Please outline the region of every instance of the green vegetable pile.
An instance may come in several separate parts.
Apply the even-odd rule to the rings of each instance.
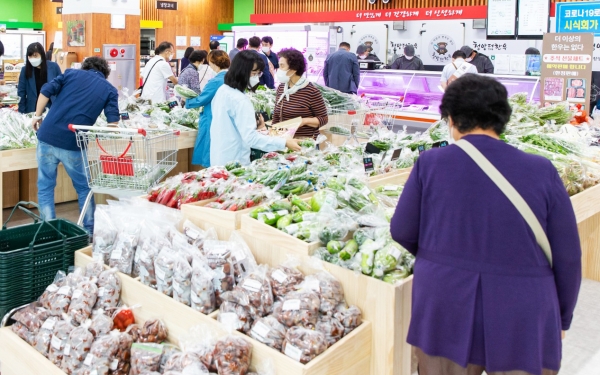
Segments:
[[[194,90],[190,89],[187,87],[179,85],[175,85],[174,87],[174,91],[181,97],[188,99],[197,97],[199,95]]]
[[[32,116],[21,114],[7,108],[8,109],[0,109],[0,150],[17,149],[37,147],[37,137],[31,126]]]

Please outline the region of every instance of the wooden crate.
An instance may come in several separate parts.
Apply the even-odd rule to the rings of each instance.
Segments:
[[[74,201],[78,199],[76,191],[73,186],[71,178],[68,175],[63,165],[59,163],[57,174],[57,183],[55,189],[55,203],[60,203]],[[37,183],[38,177],[38,168],[19,171],[20,187],[20,200],[38,202],[37,192],[38,193]]]
[[[369,373],[370,364],[372,331],[370,322],[364,321],[362,325],[348,335],[312,361],[305,365],[295,361],[281,353],[239,332],[233,333],[249,341],[253,346],[252,367],[256,367],[267,361],[272,361],[276,374],[297,375],[364,375]],[[169,342],[178,343],[178,338],[186,334],[191,327],[198,325],[206,325],[221,335],[227,334],[224,327],[215,319],[217,314],[205,315],[188,307],[126,275],[119,274],[122,282],[121,300],[128,305],[142,304],[141,308],[135,310],[136,319],[143,321],[157,317],[162,318],[169,330]],[[90,247],[79,251],[75,255],[75,266],[83,267],[92,261]]]
[[[216,230],[218,236],[222,239],[228,240],[233,231],[240,229],[241,225],[241,218],[248,215],[255,207],[234,212],[221,210],[205,207],[208,204],[215,201],[215,199],[211,199],[189,204],[182,205],[181,210],[186,217],[192,217],[194,218],[193,222],[201,228],[206,230],[212,227]]]
[[[13,333],[10,327],[0,328],[0,370],[2,375],[64,375],[66,374],[62,371],[30,345]]]
[[[369,187],[373,189],[377,187],[387,185],[387,184],[392,185],[404,185],[410,175],[410,172],[405,172],[401,173],[396,173],[388,175],[383,175],[384,177],[376,179],[369,179]]]
[[[2,208],[7,208],[14,207],[20,200],[20,194],[19,171],[14,171],[12,172],[4,172],[2,180]]]
[[[575,212],[581,244],[582,254],[582,269],[583,277],[591,279],[596,281],[600,281],[600,184],[571,197],[571,201]]]

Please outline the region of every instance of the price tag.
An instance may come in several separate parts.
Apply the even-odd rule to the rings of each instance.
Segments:
[[[373,160],[371,157],[364,157],[363,160],[364,168],[365,172],[370,172],[374,171],[374,167]]]
[[[398,261],[401,255],[401,251],[400,250],[396,248],[392,248],[390,251],[390,255]]]
[[[120,114],[121,118],[121,120],[125,121],[130,120],[130,116],[129,113],[125,112]]]
[[[182,296],[184,291],[183,287],[181,283],[177,281],[174,281],[173,284],[174,291],[179,295],[177,296]]]
[[[191,295],[191,299],[193,303],[199,305],[203,304],[203,302],[202,298],[197,295],[196,293],[192,292]],[[200,292],[202,292],[201,290]]]
[[[68,286],[63,286],[58,290],[57,294],[64,295],[66,296],[71,295],[71,288]]]
[[[285,232],[290,235],[294,235],[299,229],[299,225],[297,224],[291,224],[285,228]]]
[[[438,141],[440,142],[435,142],[432,146],[432,148],[437,148],[444,147],[448,146],[448,142],[446,141]]]
[[[57,337],[58,336],[53,336],[51,340],[51,345],[54,349],[59,350],[61,350],[62,346],[62,340]]]
[[[200,237],[200,232],[193,228],[184,226],[184,233],[191,239],[195,241],[196,240]]]
[[[302,350],[292,345],[287,342],[285,347],[284,354],[293,359],[299,362],[301,362],[300,361],[302,357]]]
[[[56,323],[56,319],[52,318],[48,318],[44,323],[41,328],[47,330],[52,331]]]
[[[305,287],[309,289],[318,293],[320,292],[320,284],[319,280],[315,278],[311,278],[311,279],[305,281]]]
[[[110,365],[110,369],[113,371],[117,370],[119,362],[119,360],[118,359],[114,359]]]
[[[299,310],[300,308],[301,303],[299,299],[291,299],[293,300],[288,300],[283,303],[282,308],[283,311]]]
[[[219,315],[219,321],[223,324],[228,327],[232,327],[236,329],[240,328],[240,322],[238,316],[234,313],[222,313],[220,314]]]
[[[114,260],[121,259],[122,253],[122,249],[119,248],[112,251],[111,256],[111,260]]]
[[[46,291],[51,292],[49,293],[54,293],[60,289],[54,284],[49,285],[46,289]]]
[[[247,290],[255,293],[259,292],[262,286],[261,282],[257,280],[251,279],[246,279],[242,287]]]
[[[289,213],[288,210],[279,210],[281,211],[277,211],[277,214],[281,216],[284,216],[288,214]]]
[[[276,269],[271,275],[273,279],[280,283],[284,283],[287,279],[287,275],[282,271],[280,269]]]
[[[268,212],[270,213],[266,213],[265,215],[268,220],[272,220],[276,218],[274,217],[276,217],[274,213]]]
[[[94,361],[94,355],[88,353],[84,361],[84,365],[90,367]]]
[[[399,186],[387,185],[388,186],[384,186],[383,189],[385,191],[397,191],[399,190]]]
[[[83,291],[78,289],[73,292],[72,299],[76,299],[82,296],[83,292]]]
[[[169,108],[172,109],[178,106],[178,105],[177,101],[171,101],[173,102],[169,102],[168,105]]]
[[[100,287],[98,290],[98,295],[99,297],[103,297],[105,293],[105,289],[104,287]]]
[[[316,219],[317,215],[316,213],[306,213],[302,216],[303,222],[308,222],[312,221]]]
[[[271,328],[265,324],[259,321],[254,325],[254,326],[251,331],[256,335],[263,339],[263,340],[268,337],[268,333],[270,332]]]
[[[395,149],[392,154],[391,159],[391,161],[395,161],[398,160],[401,154],[402,149]]]
[[[423,145],[419,145],[418,148],[419,155],[423,153],[425,150],[425,146]]]
[[[64,349],[64,354],[65,356],[69,356],[70,355],[71,347],[70,345],[66,345]]]

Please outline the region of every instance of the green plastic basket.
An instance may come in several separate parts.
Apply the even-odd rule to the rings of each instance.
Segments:
[[[69,267],[74,266],[74,252],[89,245],[88,233],[82,228],[67,220],[57,219],[46,221],[25,208],[27,206],[39,207],[34,202],[18,202],[0,231],[0,317],[11,309],[36,300],[53,281],[58,271],[68,272]],[[34,222],[30,224],[11,228],[6,227],[17,208],[23,211],[33,218]]]

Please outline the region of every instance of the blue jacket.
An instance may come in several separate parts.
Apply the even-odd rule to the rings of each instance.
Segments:
[[[56,96],[54,103],[48,114],[42,123],[37,134],[38,140],[55,147],[66,150],[77,151],[81,150],[77,144],[75,133],[68,129],[68,124],[83,125],[93,125],[103,110],[109,124],[119,122],[120,116],[118,105],[118,93],[116,88],[107,81],[103,73],[93,70],[67,69],[65,72],[43,86],[41,92],[45,96],[50,98]]]
[[[26,78],[25,69],[22,69],[19,77],[18,90],[18,96],[21,98],[18,106],[18,111],[21,113],[30,113],[36,111],[37,101],[38,96],[36,87],[35,76],[32,72],[31,78]],[[47,61],[47,83],[51,81],[62,73],[58,64],[53,62]],[[51,102],[49,102],[48,107],[49,108],[56,98],[51,96]]]
[[[326,86],[340,91],[346,93],[357,93],[360,81],[360,73],[357,56],[354,54],[343,49],[340,49],[326,58],[323,75]]]
[[[203,112],[200,117],[199,122],[198,134],[195,145],[192,161],[192,165],[200,165],[207,168],[211,166],[210,159],[210,146],[211,142],[210,133],[211,124],[213,116],[211,103],[217,91],[224,83],[224,78],[227,71],[220,71],[215,77],[208,81],[202,92],[198,97],[186,100],[186,109],[204,107]]]
[[[260,85],[263,85],[271,89],[274,89],[274,79],[270,72],[269,65],[269,61],[268,57],[264,54],[260,52],[253,50],[251,51],[253,51],[259,55],[263,61],[265,65],[262,76],[260,79]]]

